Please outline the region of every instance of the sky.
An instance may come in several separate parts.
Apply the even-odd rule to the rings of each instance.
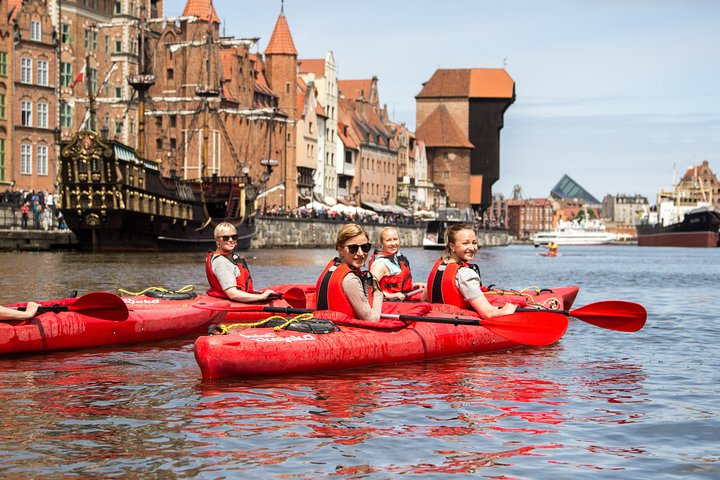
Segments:
[[[712,170],[720,175],[720,0],[444,0],[380,1],[285,0],[284,10],[300,59],[324,58],[328,51],[333,51],[340,79],[365,79],[378,76],[380,103],[386,105],[392,119],[415,129],[415,97],[437,68],[505,68],[516,83],[516,102],[506,110],[500,143],[500,178],[492,190],[510,197],[515,185],[519,185],[525,198],[545,197],[565,173],[600,200],[607,194],[641,194],[654,205],[657,191],[670,186],[690,166],[708,160]],[[214,0],[225,36],[260,37],[259,51],[264,52],[281,8],[281,0]],[[180,16],[187,0],[165,0],[165,16]]]

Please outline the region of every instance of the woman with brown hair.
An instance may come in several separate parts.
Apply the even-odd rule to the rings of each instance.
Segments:
[[[367,271],[361,270],[364,265],[372,246],[367,232],[362,226],[355,224],[346,224],[338,231],[336,242],[336,250],[339,254],[324,269],[317,282],[317,310],[331,310],[341,312],[358,319],[376,321],[380,319],[383,299],[383,295],[375,278]]]
[[[433,303],[442,303],[455,305],[462,308],[475,310],[484,318],[512,314],[517,306],[507,302],[503,307],[498,308],[489,303],[481,289],[481,282],[479,270],[476,264],[469,263],[478,251],[478,244],[476,235],[472,226],[467,224],[453,224],[446,231],[446,248],[442,256],[435,264],[429,275],[427,286],[427,292],[428,300]]]

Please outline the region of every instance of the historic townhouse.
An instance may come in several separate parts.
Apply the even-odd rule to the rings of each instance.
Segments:
[[[312,81],[317,91],[318,101],[322,106],[325,116],[324,134],[320,132],[323,139],[322,145],[319,144],[318,153],[318,165],[315,180],[314,190],[322,199],[334,203],[338,195],[337,189],[338,183],[338,173],[342,170],[342,166],[338,162],[343,160],[343,155],[338,155],[338,151],[340,140],[338,133],[338,90],[336,73],[337,69],[333,53],[329,51],[324,59],[310,59],[298,61],[298,69],[300,75],[307,84]]]
[[[298,205],[305,205],[313,200],[313,192],[315,185],[316,172],[320,164],[319,159],[323,157],[320,151],[324,146],[325,115],[321,105],[317,102],[317,91],[312,82],[306,85],[302,78],[297,77],[297,109],[298,117],[295,129],[296,135],[296,148],[297,156],[296,163],[297,171]]]
[[[397,171],[398,149],[395,144],[386,109],[379,109],[377,77],[367,80],[338,80],[340,96],[339,103],[339,121],[345,128],[344,135],[352,138],[358,149],[358,155],[353,182],[350,193],[355,194],[355,202],[375,202],[385,204],[395,204],[397,196]]]
[[[42,0],[26,0],[22,2],[10,2],[16,4],[9,16],[10,24],[15,30],[12,53],[13,59],[11,71],[7,78],[13,80],[10,87],[12,103],[5,106],[6,114],[8,107],[12,109],[11,120],[12,130],[11,156],[8,171],[10,181],[19,189],[54,191],[56,167],[56,144],[54,132],[56,114],[55,91],[56,58],[53,43],[53,26],[47,5]]]
[[[13,63],[13,42],[12,29],[9,19],[11,9],[17,6],[9,7],[9,3],[16,3],[6,0],[0,0],[0,186],[9,186],[13,180],[11,169],[11,161],[12,155],[11,150],[13,129],[12,124],[11,93],[13,85],[12,79]]]

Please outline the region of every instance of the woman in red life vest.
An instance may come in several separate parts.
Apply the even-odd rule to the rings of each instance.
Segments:
[[[442,256],[435,264],[429,275],[427,286],[428,300],[433,303],[445,303],[455,305],[467,309],[473,309],[484,318],[512,314],[517,306],[507,302],[501,309],[490,304],[481,289],[480,275],[476,265],[469,263],[473,258],[478,250],[477,237],[471,225],[465,224],[453,224],[446,231],[446,248]]]
[[[216,226],[214,233],[215,240],[217,244],[217,250],[208,254],[206,260],[206,274],[211,288],[207,291],[208,295],[240,302],[254,302],[266,300],[274,293],[271,289],[265,290],[261,293],[253,293],[252,279],[245,260],[234,252],[237,242],[237,230],[231,223],[223,222]]]
[[[413,290],[425,288],[425,284],[413,282],[409,261],[403,254],[399,253],[400,243],[397,229],[393,227],[384,227],[380,232],[379,238],[381,247],[380,252],[376,251],[371,257],[369,263],[370,271],[378,281],[381,289],[384,294],[385,299],[403,301],[407,293]]]
[[[369,242],[369,236],[364,228],[356,224],[347,224],[341,228],[337,235],[336,246],[338,256],[325,267],[317,282],[317,310],[331,310],[341,312],[358,319],[373,321],[379,321],[381,314],[383,295],[376,281],[368,271],[361,270],[364,265],[372,246]]]

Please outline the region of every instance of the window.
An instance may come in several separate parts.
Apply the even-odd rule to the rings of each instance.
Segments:
[[[60,81],[61,87],[68,87],[72,81],[72,67],[71,63],[67,62],[61,62],[60,67]]]
[[[0,119],[5,121],[7,112],[6,111],[6,95],[4,94],[0,94]]]
[[[90,89],[93,93],[97,91],[97,69],[89,68],[87,69],[90,82]]]
[[[114,7],[114,14],[118,15],[122,13],[122,4],[121,0],[115,0]]]
[[[167,79],[168,81],[173,80],[174,76],[174,71],[172,68],[168,68],[167,71]]]
[[[109,37],[110,36],[106,35],[104,37],[104,52],[107,53],[109,52]]]
[[[70,28],[68,24],[62,24],[61,27],[61,42],[65,44],[69,44],[70,42]]]
[[[2,51],[4,52],[0,52],[0,76],[5,77],[7,77],[7,52]]]
[[[94,29],[91,33],[91,47],[93,51],[97,51],[98,49],[98,32]]]
[[[29,127],[32,127],[32,102],[23,100],[21,103],[21,125]]]
[[[60,107],[60,126],[63,128],[72,128],[72,108],[69,104],[65,102],[61,102]]]
[[[122,98],[122,87],[115,87],[115,97],[118,98]]]
[[[37,145],[37,175],[48,176],[48,147],[45,145]]]
[[[161,138],[157,138],[156,141],[156,150],[158,150],[159,151],[163,149],[163,139]]]
[[[38,120],[37,127],[40,128],[48,128],[48,103],[38,103],[37,108],[37,116]]]
[[[20,156],[21,166],[21,174],[26,175],[32,175],[32,148],[30,144],[21,144],[21,152]]]
[[[121,135],[122,133],[123,126],[123,122],[120,120],[116,120],[115,123],[115,134],[117,135]]]
[[[32,81],[32,59],[28,58],[21,58],[21,83],[30,84]]]
[[[38,21],[31,21],[30,24],[30,36],[32,41],[35,41],[40,42],[42,37],[42,30],[41,23]]]
[[[84,47],[87,51],[90,47],[90,33],[91,33],[89,29],[85,29],[84,32]]]
[[[48,60],[38,60],[37,75],[37,85],[48,86]]]
[[[115,40],[115,53],[121,53],[122,49],[122,41],[120,40]]]
[[[170,127],[172,128],[176,128],[177,124],[177,116],[175,115],[170,115],[169,117]]]

